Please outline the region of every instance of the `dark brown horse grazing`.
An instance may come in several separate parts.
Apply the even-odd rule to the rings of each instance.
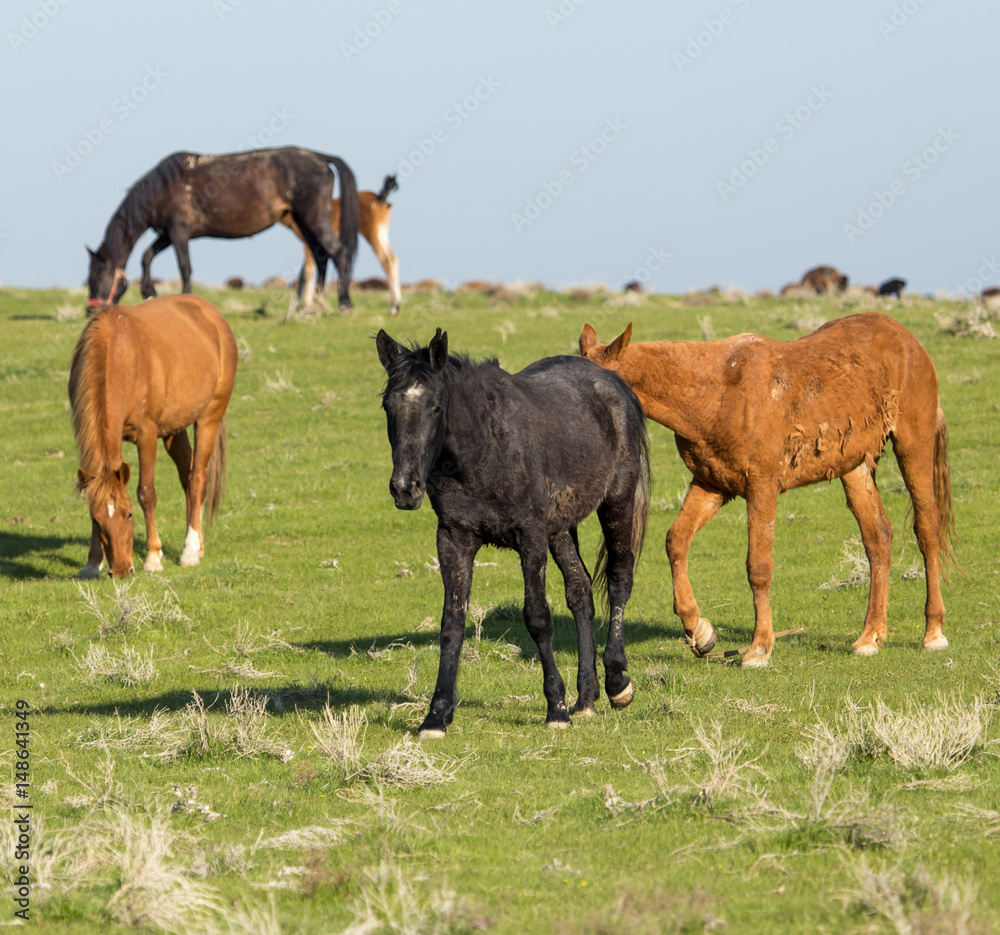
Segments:
[[[358,219],[357,188],[353,172],[340,158],[294,147],[215,155],[200,155],[182,152],[167,157],[132,186],[108,224],[102,245],[90,254],[88,308],[116,303],[128,287],[123,268],[138,238],[150,227],[160,235],[142,257],[142,294],[145,299],[155,295],[150,269],[154,256],[173,245],[178,260],[184,293],[191,292],[191,268],[187,242],[198,237],[237,238],[252,236],[287,218],[293,220],[300,236],[314,254],[332,257],[339,273],[339,303],[350,308],[349,287],[357,245]],[[331,163],[339,171],[343,209],[340,217],[339,238],[330,225],[330,205],[335,179]]]
[[[845,291],[849,282],[848,277],[831,266],[820,266],[810,270],[802,277],[801,286],[812,290],[818,294],[835,293],[841,293]]]
[[[180,565],[196,566],[204,551],[201,516],[206,501],[210,520],[220,504],[226,471],[226,410],[234,384],[237,350],[232,331],[223,316],[208,302],[192,295],[151,299],[135,307],[110,306],[91,317],[74,350],[68,388],[80,461],[78,488],[86,494],[92,520],[92,536],[88,560],[79,577],[97,578],[106,554],[113,578],[133,573],[133,517],[127,487],[130,471],[122,456],[122,440],[137,445],[139,461],[138,499],[144,513],[147,532],[146,571],[162,570],[162,544],[155,527],[154,470],[158,437],[176,465],[187,500],[187,530]],[[193,454],[186,429],[195,424]]]
[[[389,194],[398,187],[395,176],[386,175],[380,192],[362,191],[358,193],[360,232],[372,247],[386,275],[390,294],[390,315],[397,315],[401,306],[401,294],[398,260],[390,245],[388,236],[392,205],[387,200]],[[315,299],[317,284],[321,294],[325,279],[325,255],[319,265],[291,216],[281,219],[302,241],[305,246],[304,263],[299,277],[297,298],[291,309],[293,313],[297,307],[309,307]],[[341,199],[333,198],[331,204],[331,226],[335,229],[339,228],[341,216]]]
[[[682,459],[694,476],[679,516],[668,532],[666,546],[672,570],[675,612],[680,616],[688,642],[697,656],[705,656],[715,644],[715,630],[701,615],[688,579],[688,551],[693,536],[735,495],[747,500],[749,542],[747,570],[755,607],[755,630],[743,665],[766,666],[774,643],[769,596],[773,567],[772,551],[777,498],[785,490],[839,477],[859,527],[871,570],[869,601],[863,631],[852,647],[857,654],[872,655],[885,643],[892,532],[875,485],[876,462],[891,437],[894,453],[913,504],[915,533],[925,562],[927,591],[924,649],[939,650],[949,645],[942,631],[944,612],[939,579],[939,556],[954,528],[945,418],[939,405],[936,370],[926,351],[909,331],[886,315],[871,313],[841,318],[796,341],[785,343],[750,334],[704,343],[666,341],[630,344],[632,325],[609,345],[598,344],[593,327],[585,325],[579,341],[582,355],[621,375],[639,397],[647,416],[673,430]]]

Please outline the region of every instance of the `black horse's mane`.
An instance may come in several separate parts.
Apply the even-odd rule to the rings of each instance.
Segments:
[[[409,349],[402,349],[390,363],[387,372],[387,382],[383,394],[393,387],[405,383],[417,382],[424,383],[429,382],[438,371],[431,361],[429,348],[413,344]],[[446,371],[449,376],[461,374],[464,378],[477,376],[488,377],[501,369],[497,358],[489,358],[479,361],[473,361],[466,353],[449,354]]]
[[[149,227],[156,199],[166,190],[178,183],[184,172],[186,160],[192,153],[178,152],[167,157],[133,184],[109,222],[105,235],[105,244],[109,257],[115,258],[130,251],[136,237]]]

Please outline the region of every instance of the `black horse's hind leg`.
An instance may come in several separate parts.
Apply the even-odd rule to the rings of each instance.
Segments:
[[[545,580],[547,560],[547,550],[545,541],[534,542],[529,539],[521,545],[520,552],[525,594],[523,614],[527,628],[538,648],[543,670],[543,690],[547,704],[546,724],[551,728],[561,728],[569,726],[569,716],[565,701],[565,686],[556,665],[553,652],[553,637],[554,627],[545,592]]]
[[[633,522],[633,495],[618,503],[606,503],[597,509],[602,527],[607,551],[607,568],[608,600],[610,612],[608,636],[603,656],[605,672],[605,688],[610,702],[614,708],[625,708],[633,699],[634,688],[628,674],[624,642],[624,610],[630,596],[633,580],[633,555],[631,549]]]
[[[352,308],[349,292],[351,270],[346,262],[347,250],[330,226],[329,205],[329,192],[323,204],[327,211],[310,209],[306,214],[293,213],[294,220],[307,239],[311,247],[316,242],[334,262],[338,270],[338,301],[341,308]],[[325,281],[325,266],[318,263],[318,277],[321,269]]]
[[[473,562],[480,545],[475,538],[462,531],[439,528],[437,535],[438,555],[445,592],[440,635],[440,655],[438,677],[428,714],[419,728],[420,739],[440,738],[445,736],[447,726],[451,723],[455,706],[455,690],[472,579]]]
[[[171,246],[171,239],[165,234],[161,234],[156,240],[143,254],[142,261],[141,293],[144,299],[155,297],[156,293],[151,274],[151,263],[158,254]]]
[[[550,550],[564,578],[566,600],[576,623],[578,650],[577,699],[572,714],[587,717],[595,715],[595,703],[600,694],[596,670],[596,654],[593,629],[594,611],[591,579],[580,557],[576,529],[558,533],[551,537],[549,543]]]
[[[182,233],[172,231],[171,238],[177,258],[182,284],[182,294],[191,294],[191,268],[188,245],[189,239],[186,232]]]

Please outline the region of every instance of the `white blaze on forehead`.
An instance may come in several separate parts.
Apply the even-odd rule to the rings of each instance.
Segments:
[[[109,517],[113,517],[115,513],[115,505],[113,501],[109,501],[107,508],[108,513]]]
[[[417,399],[427,394],[427,390],[423,387],[415,384],[406,390],[404,395],[408,398],[413,399]]]

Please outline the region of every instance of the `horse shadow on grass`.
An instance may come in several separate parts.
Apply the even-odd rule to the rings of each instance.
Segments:
[[[88,546],[90,539],[77,536],[63,536],[41,535],[32,532],[20,533],[0,530],[0,576],[18,580],[41,579],[51,576],[50,573],[32,563],[33,558],[62,565],[75,574],[79,569],[79,563],[60,553],[68,546],[77,545]]]

